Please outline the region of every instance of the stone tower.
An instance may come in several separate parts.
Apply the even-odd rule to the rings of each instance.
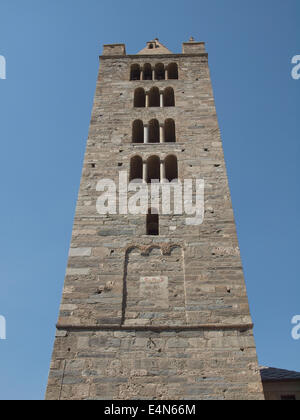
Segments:
[[[249,310],[221,141],[210,78],[207,55],[204,43],[191,40],[183,45],[183,54],[174,54],[156,39],[148,43],[138,55],[127,55],[123,44],[105,45],[101,60],[76,212],[65,281],[46,397],[52,399],[262,399],[263,395]],[[164,214],[157,208],[158,214],[150,207],[146,214],[127,214],[122,195],[117,196],[117,211],[110,214],[100,214],[96,207],[100,193],[99,181],[105,178],[114,181],[119,194],[128,180],[142,179],[147,186],[153,179],[166,180],[203,179],[205,187],[204,219],[202,224],[188,224],[186,214]],[[121,173],[127,177],[119,181]]]

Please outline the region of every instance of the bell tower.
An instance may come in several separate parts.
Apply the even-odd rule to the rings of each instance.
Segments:
[[[54,400],[81,399],[263,399],[263,394],[241,261],[222,147],[210,77],[205,44],[192,39],[184,43],[182,54],[174,54],[156,38],[136,55],[128,55],[123,44],[104,45],[101,59],[76,211],[63,293],[50,371],[46,398]],[[203,210],[195,217],[185,213],[195,199],[195,194],[188,185],[188,180],[202,180]],[[129,212],[134,187],[146,188],[148,201],[143,212]],[[99,211],[99,197],[104,191],[101,183],[104,178],[112,183],[106,199],[113,203],[111,211],[104,214]],[[164,210],[163,189],[171,183],[174,188],[170,195],[170,212]],[[150,202],[150,191],[153,184],[158,192],[158,200]]]

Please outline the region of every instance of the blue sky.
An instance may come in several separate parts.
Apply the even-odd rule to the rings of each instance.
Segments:
[[[252,315],[254,320],[258,357],[261,364],[300,371],[300,342],[291,339],[291,317],[300,313],[299,250],[300,222],[299,169],[299,102],[300,82],[291,78],[291,58],[300,52],[300,0],[153,0],[149,3],[133,0],[0,0],[0,52],[7,60],[7,80],[0,80],[0,176],[2,193],[0,212],[0,314],[7,318],[7,341],[0,341],[0,399],[42,399],[44,395],[67,259],[68,250],[98,68],[98,59],[102,44],[125,42],[129,54],[137,53],[148,40],[158,37],[172,52],[181,52],[181,43],[191,36],[206,43],[231,190]]]

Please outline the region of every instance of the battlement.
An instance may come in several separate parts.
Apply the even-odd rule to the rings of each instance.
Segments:
[[[103,56],[125,56],[126,54],[126,48],[125,44],[107,44],[103,46]]]
[[[182,52],[184,54],[197,54],[206,53],[205,44],[204,42],[196,42],[192,36],[189,41],[190,42],[187,42],[183,43],[183,47]]]
[[[137,55],[146,56],[171,55],[175,55],[171,50],[170,50],[156,38],[153,40],[147,42],[145,47],[140,51],[139,51]],[[189,41],[182,44],[182,54],[204,54],[206,53],[205,44],[204,42],[196,42],[192,36]],[[122,43],[118,44],[107,44],[103,45],[103,57],[116,56],[126,56],[126,48],[125,44]],[[182,55],[180,54],[175,54],[176,55]]]

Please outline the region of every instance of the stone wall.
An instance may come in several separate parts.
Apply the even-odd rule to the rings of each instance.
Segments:
[[[247,298],[223,153],[209,72],[207,56],[201,43],[201,52],[189,54],[150,56],[102,56],[100,66],[75,218],[69,257],[47,392],[47,399],[123,398],[187,398],[204,399],[263,398]],[[205,180],[205,219],[201,226],[188,226],[185,221],[186,215],[160,215],[160,236],[146,236],[146,216],[116,215],[101,216],[96,212],[97,182],[103,178],[110,178],[118,184],[119,171],[129,171],[130,158],[137,154],[145,160],[154,154],[163,159],[171,153],[178,158],[179,178],[201,178]],[[136,118],[147,122],[153,118],[162,122],[172,117],[176,124],[176,143],[131,144],[132,123]],[[146,63],[178,63],[179,80],[141,81],[129,81],[130,66],[136,63],[142,65]],[[177,106],[165,108],[133,108],[134,88],[143,87],[147,90],[154,86],[161,88],[173,87]],[[155,292],[155,282],[160,291],[159,300]],[[148,286],[150,278],[154,287]]]
[[[61,331],[56,339],[55,350],[56,358],[52,363],[47,398],[52,399],[190,399],[255,399],[261,397],[261,388],[257,366],[255,362],[255,347],[252,334],[247,331],[234,331],[174,330],[158,332],[146,330],[108,331],[91,331]],[[66,354],[66,347],[71,350]]]

